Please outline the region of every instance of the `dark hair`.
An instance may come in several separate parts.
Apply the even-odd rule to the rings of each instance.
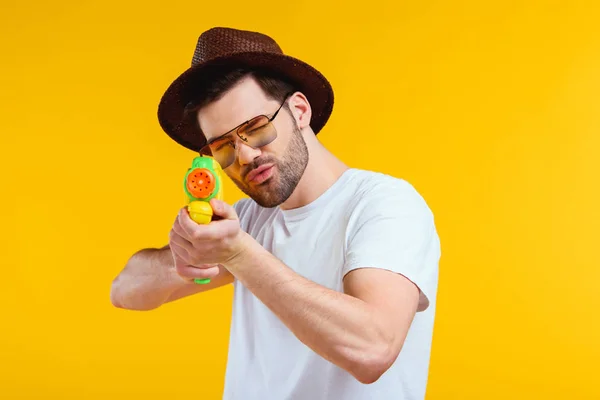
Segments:
[[[190,101],[186,107],[185,112],[185,118],[193,118],[189,121],[203,134],[198,124],[196,117],[197,111],[208,104],[219,99],[242,79],[248,77],[253,77],[265,93],[268,98],[278,101],[283,101],[285,96],[297,90],[293,83],[284,77],[271,71],[254,68],[216,66],[205,73],[201,81],[194,85],[195,89],[193,96],[194,100]],[[289,110],[287,103],[284,107]]]

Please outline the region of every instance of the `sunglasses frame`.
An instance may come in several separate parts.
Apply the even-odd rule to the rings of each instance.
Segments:
[[[261,114],[254,117],[244,122],[227,132],[219,136],[214,138],[209,141],[200,149],[199,153],[205,155],[212,155],[212,151],[210,149],[210,145],[216,141],[220,140],[229,135],[233,133],[241,139],[244,143],[253,148],[257,148],[248,144],[248,139],[240,133],[241,128],[242,128],[258,118],[262,117],[267,118],[267,125],[272,123],[279,113],[291,95],[293,95],[293,92],[287,94],[279,107],[271,117],[269,117],[265,114]],[[235,152],[235,141],[233,141],[234,150]],[[276,136],[273,140],[275,140]]]

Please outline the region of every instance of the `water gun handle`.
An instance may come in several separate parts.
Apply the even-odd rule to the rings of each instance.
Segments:
[[[204,201],[192,200],[188,205],[188,211],[192,220],[199,224],[207,224],[211,222],[212,218],[213,211],[209,203]],[[197,278],[193,281],[198,284],[206,284],[210,283],[210,278],[201,279]]]
[[[188,169],[184,181],[184,189],[189,201],[187,208],[192,220],[199,224],[208,224],[212,221],[213,211],[209,203],[212,198],[223,199],[222,178],[223,171],[218,163],[213,157],[202,155],[195,158],[192,163],[192,167]],[[200,284],[206,284],[210,282],[209,278],[204,279],[194,279],[195,283]]]

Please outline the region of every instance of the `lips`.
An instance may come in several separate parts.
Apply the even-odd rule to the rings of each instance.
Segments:
[[[270,168],[274,165],[272,164],[264,164],[252,170],[247,174],[246,179],[250,183],[257,175]]]

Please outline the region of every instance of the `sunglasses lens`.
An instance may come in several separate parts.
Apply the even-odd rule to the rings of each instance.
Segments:
[[[256,148],[264,146],[272,142],[277,136],[276,130],[273,124],[269,122],[268,118],[264,116],[259,116],[249,121],[246,125],[242,126],[238,132],[247,145]]]
[[[232,144],[227,144],[222,146],[216,151],[214,153],[213,157],[218,161],[222,168],[226,168],[234,162],[235,158],[235,149]]]
[[[203,148],[200,153],[205,155],[212,156],[219,164],[221,168],[225,168],[232,164],[235,159],[235,150],[232,143],[227,141],[219,141],[219,143],[212,144]]]

